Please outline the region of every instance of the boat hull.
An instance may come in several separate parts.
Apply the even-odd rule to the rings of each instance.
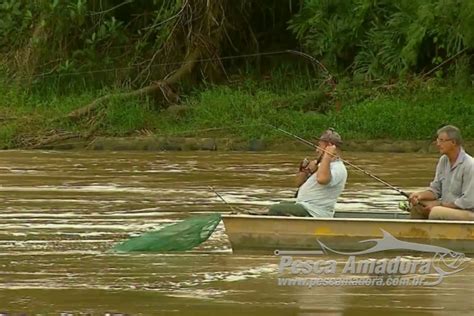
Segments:
[[[320,242],[335,250],[348,252],[361,251],[374,246],[375,242],[360,242],[371,239],[382,239],[384,230],[396,238],[403,241],[432,245],[449,249],[454,251],[472,254],[474,253],[474,222],[460,221],[413,220],[396,217],[407,217],[403,215],[397,215],[393,213],[385,216],[391,218],[363,218],[368,215],[355,214],[352,218],[309,218],[241,215],[223,215],[223,221],[234,253],[248,253],[273,254],[277,251],[313,251],[322,250]],[[409,252],[409,249],[398,249],[399,252]]]

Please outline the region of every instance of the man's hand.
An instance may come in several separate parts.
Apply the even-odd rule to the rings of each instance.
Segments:
[[[420,201],[422,196],[422,192],[413,192],[415,193],[411,193],[409,197],[409,200],[412,205],[418,205]]]
[[[308,165],[306,169],[311,173],[313,173],[317,171],[318,167],[317,162],[318,164],[317,160],[312,160]]]
[[[299,172],[297,174],[295,178],[295,181],[296,187],[300,187],[308,178],[310,174],[314,173],[317,169],[318,168],[316,160],[312,161],[309,161],[306,157],[300,164],[299,168]]]
[[[335,157],[337,153],[337,149],[336,146],[331,144],[332,145],[328,145],[325,149],[324,156],[323,158],[330,157],[328,158],[332,158],[331,159]]]

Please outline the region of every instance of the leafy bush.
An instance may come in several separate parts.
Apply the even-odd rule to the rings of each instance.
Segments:
[[[402,76],[409,72],[416,73],[425,72],[459,53],[465,49],[474,47],[474,2],[453,0],[421,0],[417,1],[395,0],[305,0],[300,12],[290,21],[289,27],[308,52],[316,56],[321,56],[326,63],[334,69],[343,70],[350,66],[354,75],[364,79],[376,79]]]

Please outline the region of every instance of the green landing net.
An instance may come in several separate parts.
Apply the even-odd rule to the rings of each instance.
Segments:
[[[131,238],[115,246],[111,251],[120,252],[159,252],[182,251],[190,250],[207,240],[215,230],[221,219],[221,215],[217,213],[208,215],[195,216],[177,223],[169,225],[155,231],[148,232],[136,237]]]

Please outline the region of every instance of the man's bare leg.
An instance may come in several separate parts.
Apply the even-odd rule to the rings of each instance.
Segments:
[[[429,219],[438,220],[464,220],[462,221],[474,220],[474,212],[469,210],[466,210],[456,209],[440,206],[435,206],[437,207],[433,207],[429,215]]]

